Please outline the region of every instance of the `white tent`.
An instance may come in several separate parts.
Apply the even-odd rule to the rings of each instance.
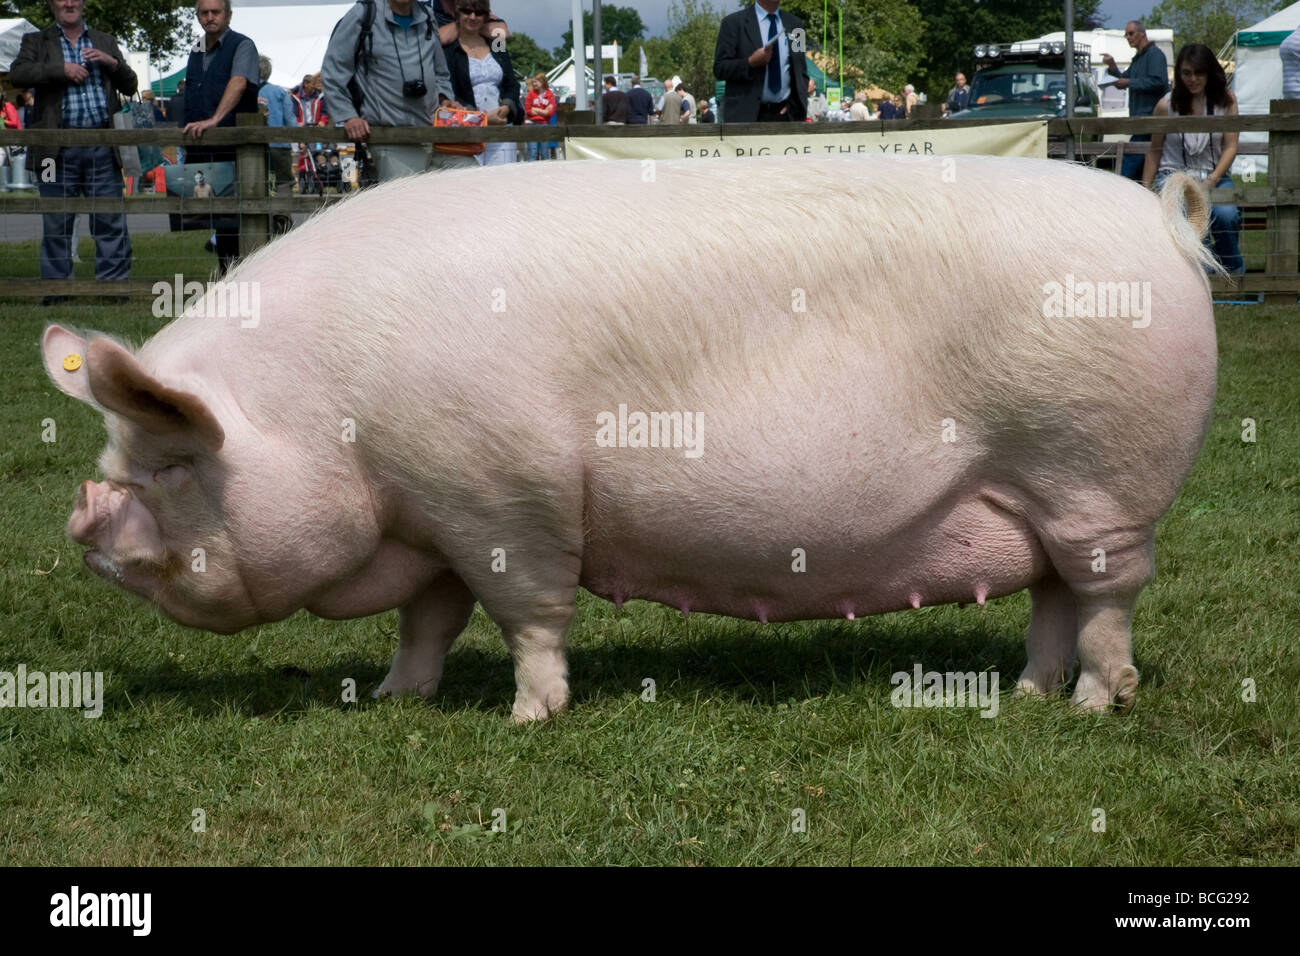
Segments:
[[[1282,98],[1282,74],[1279,46],[1286,37],[1300,27],[1300,3],[1295,3],[1255,24],[1235,33],[1231,42],[1235,67],[1230,84],[1237,98],[1239,113],[1258,114],[1269,112],[1269,100]],[[1240,135],[1240,142],[1267,142],[1267,134],[1246,132]],[[1254,169],[1267,170],[1267,155],[1254,157]],[[1245,156],[1234,162],[1233,171],[1241,171]]]
[[[1270,99],[1282,99],[1282,78],[1279,46],[1286,37],[1300,27],[1300,3],[1296,3],[1233,35],[1235,69],[1231,86],[1238,99],[1238,108],[1241,113],[1268,113]]]
[[[576,73],[573,57],[569,56],[550,71],[547,75],[548,85],[551,90],[555,92],[558,102],[563,102],[569,97],[575,95],[576,83]],[[575,109],[591,109],[590,97],[596,86],[595,76],[590,66],[584,65],[584,71],[589,100],[588,104],[579,106],[575,102]]]
[[[22,36],[39,29],[25,19],[17,18],[15,19],[0,19],[0,73],[7,73],[13,60],[19,52]]]

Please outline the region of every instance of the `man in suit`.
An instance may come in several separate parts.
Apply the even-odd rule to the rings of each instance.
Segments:
[[[617,89],[615,78],[607,75],[604,79],[604,91],[602,95],[604,116],[605,123],[611,125],[626,125],[629,121],[629,104],[628,95]]]
[[[654,109],[653,99],[649,93],[640,86],[640,77],[633,77],[631,81],[631,89],[627,95],[628,99],[629,115],[628,123],[635,125],[646,125],[650,114]]]
[[[111,125],[111,115],[120,109],[120,95],[131,96],[137,89],[138,81],[113,37],[84,24],[84,0],[48,0],[56,24],[22,38],[20,52],[11,65],[9,79],[14,86],[36,88],[35,129],[108,129]],[[28,162],[43,197],[103,197],[121,200],[123,193],[122,172],[115,149],[103,146],[36,146],[29,150]],[[90,214],[90,228],[96,244],[96,279],[125,280],[130,276],[131,248],[124,212]],[[42,279],[71,279],[73,269],[71,236],[74,213],[43,213],[43,234],[40,257]]]
[[[803,22],[797,17],[779,10],[780,0],[757,0],[753,6],[727,16],[722,21],[715,50],[714,77],[727,83],[721,114],[726,122],[804,121],[807,114],[807,73],[804,49]]]

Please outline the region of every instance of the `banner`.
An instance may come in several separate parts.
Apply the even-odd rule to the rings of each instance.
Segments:
[[[918,156],[971,154],[1047,158],[1047,122],[1030,122],[980,126],[954,123],[950,129],[884,131],[870,122],[836,124],[845,127],[845,132],[821,134],[799,133],[799,124],[788,124],[792,131],[777,135],[617,138],[574,137],[566,139],[565,154],[568,159],[698,159],[792,155],[903,155]]]

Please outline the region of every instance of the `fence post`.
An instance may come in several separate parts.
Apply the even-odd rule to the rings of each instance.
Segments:
[[[1268,148],[1269,166],[1268,171],[1271,205],[1269,209],[1268,226],[1269,247],[1267,276],[1292,280],[1286,291],[1270,291],[1265,294],[1265,302],[1271,304],[1295,304],[1300,291],[1300,207],[1284,200],[1281,190],[1294,190],[1300,186],[1300,131],[1284,131],[1270,130]],[[1271,100],[1270,116],[1300,114],[1300,100]]]
[[[267,143],[242,143],[236,146],[236,168],[239,199],[268,199]],[[240,211],[239,256],[245,258],[268,241],[270,229],[270,216],[265,213],[251,214]],[[236,114],[236,127],[254,127],[266,125],[266,119],[260,112]]]

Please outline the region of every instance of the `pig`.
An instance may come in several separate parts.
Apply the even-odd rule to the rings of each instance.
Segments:
[[[256,289],[260,315],[222,314],[215,286],[136,351],[109,336],[47,328],[43,364],[59,389],[102,411],[108,435],[99,481],[82,483],[68,529],[92,571],[188,626],[227,634],[304,610],[334,620],[400,609],[399,646],[377,694],[435,693],[448,652],[478,602],[503,633],[516,672],[515,721],[554,716],[569,703],[565,643],[580,586],[619,605],[632,598],[762,622],[846,618],[1030,592],[1033,603],[1018,694],[1057,694],[1079,669],[1071,703],[1088,712],[1132,706],[1138,681],[1130,644],[1134,602],[1154,572],[1153,529],[1175,499],[1206,435],[1216,388],[1216,341],[1207,279],[1206,198],[1189,178],[1173,176],[1159,197],[1120,177],[1060,162],[971,156],[941,160],[828,156],[737,160],[524,164],[411,177],[361,192],[246,258],[227,279]],[[579,224],[563,217],[576,207],[595,210]]]

